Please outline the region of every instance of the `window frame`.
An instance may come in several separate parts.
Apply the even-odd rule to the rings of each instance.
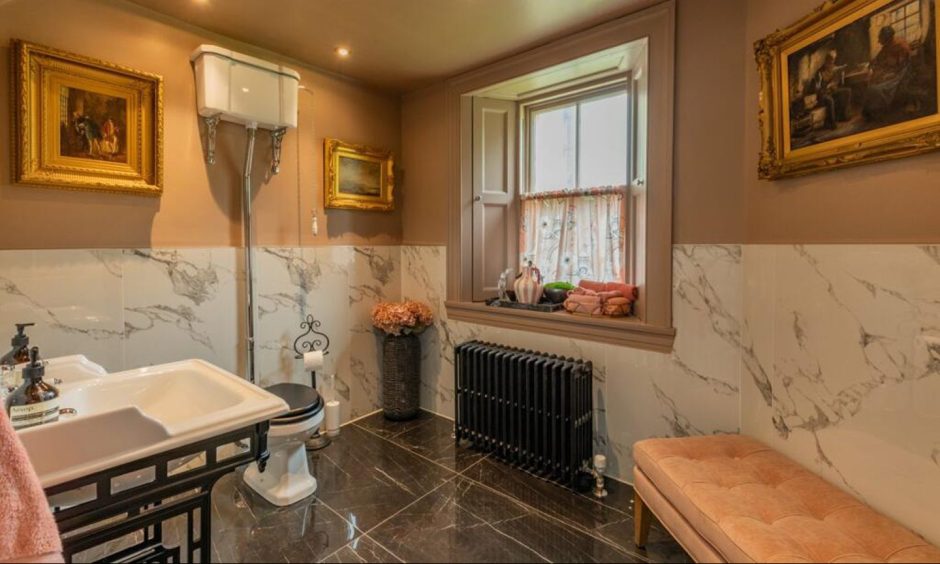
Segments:
[[[628,141],[629,151],[625,185],[630,186],[635,176],[636,144],[635,117],[635,94],[631,89],[631,73],[627,72],[596,83],[591,83],[574,88],[565,88],[519,101],[520,136],[519,153],[520,153],[519,178],[520,193],[531,193],[532,168],[534,140],[534,114],[573,104],[577,106],[585,102],[604,98],[614,92],[625,92],[628,98],[627,128],[631,137]],[[576,127],[576,148],[580,150],[580,110],[578,110],[578,119]],[[575,156],[575,171],[576,185],[580,179],[580,155]],[[574,193],[583,188],[575,188]]]
[[[445,123],[449,147],[448,167],[449,231],[447,254],[447,281],[446,316],[451,320],[550,334],[665,352],[671,351],[675,333],[672,318],[672,231],[675,40],[675,0],[667,0],[644,9],[450,79],[444,85]],[[632,65],[638,94],[644,101],[644,115],[637,115],[637,131],[646,140],[638,156],[636,189],[631,194],[637,227],[636,279],[641,287],[640,298],[636,304],[637,317],[610,319],[490,307],[473,301],[472,268],[473,247],[472,134],[472,97],[498,85],[535,72],[619,46],[629,46],[642,41],[642,65]]]
[[[633,193],[637,177],[636,169],[638,136],[636,124],[637,94],[631,70],[571,87],[562,87],[518,101],[518,111],[520,123],[518,150],[519,154],[519,172],[517,200],[524,194],[532,194],[531,187],[534,139],[534,122],[533,117],[535,113],[574,104],[578,106],[583,103],[607,97],[612,93],[625,93],[627,97],[628,154],[622,213],[626,228],[622,260],[626,284],[635,284],[636,236],[634,232],[637,226],[634,216]],[[575,184],[580,182],[580,109],[577,109],[578,117],[576,128]],[[521,268],[523,249],[519,240],[518,256]],[[591,188],[577,188],[571,191],[574,196]],[[522,207],[520,202],[517,221],[521,224]]]

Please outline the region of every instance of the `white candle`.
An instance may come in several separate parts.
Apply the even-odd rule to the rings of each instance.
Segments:
[[[338,435],[340,430],[340,404],[338,400],[327,401],[325,408],[325,419],[327,436],[334,437]]]

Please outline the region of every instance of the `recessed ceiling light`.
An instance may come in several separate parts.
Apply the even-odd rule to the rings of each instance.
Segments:
[[[349,56],[350,55],[350,51],[348,48],[344,47],[338,47],[335,49],[335,53],[340,57],[344,58]]]

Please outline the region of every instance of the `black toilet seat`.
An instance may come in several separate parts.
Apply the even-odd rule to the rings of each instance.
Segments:
[[[282,399],[289,405],[289,412],[270,421],[271,426],[287,425],[301,422],[316,416],[323,410],[323,402],[317,391],[309,386],[293,383],[279,383],[264,389]]]

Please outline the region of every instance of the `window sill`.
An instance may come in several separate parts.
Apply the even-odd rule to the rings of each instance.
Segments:
[[[573,315],[563,311],[550,313],[492,307],[476,302],[464,302],[446,301],[445,306],[447,311],[448,319],[512,329],[531,331],[642,349],[666,353],[671,352],[675,335],[675,329],[650,325],[635,318],[602,318]]]

